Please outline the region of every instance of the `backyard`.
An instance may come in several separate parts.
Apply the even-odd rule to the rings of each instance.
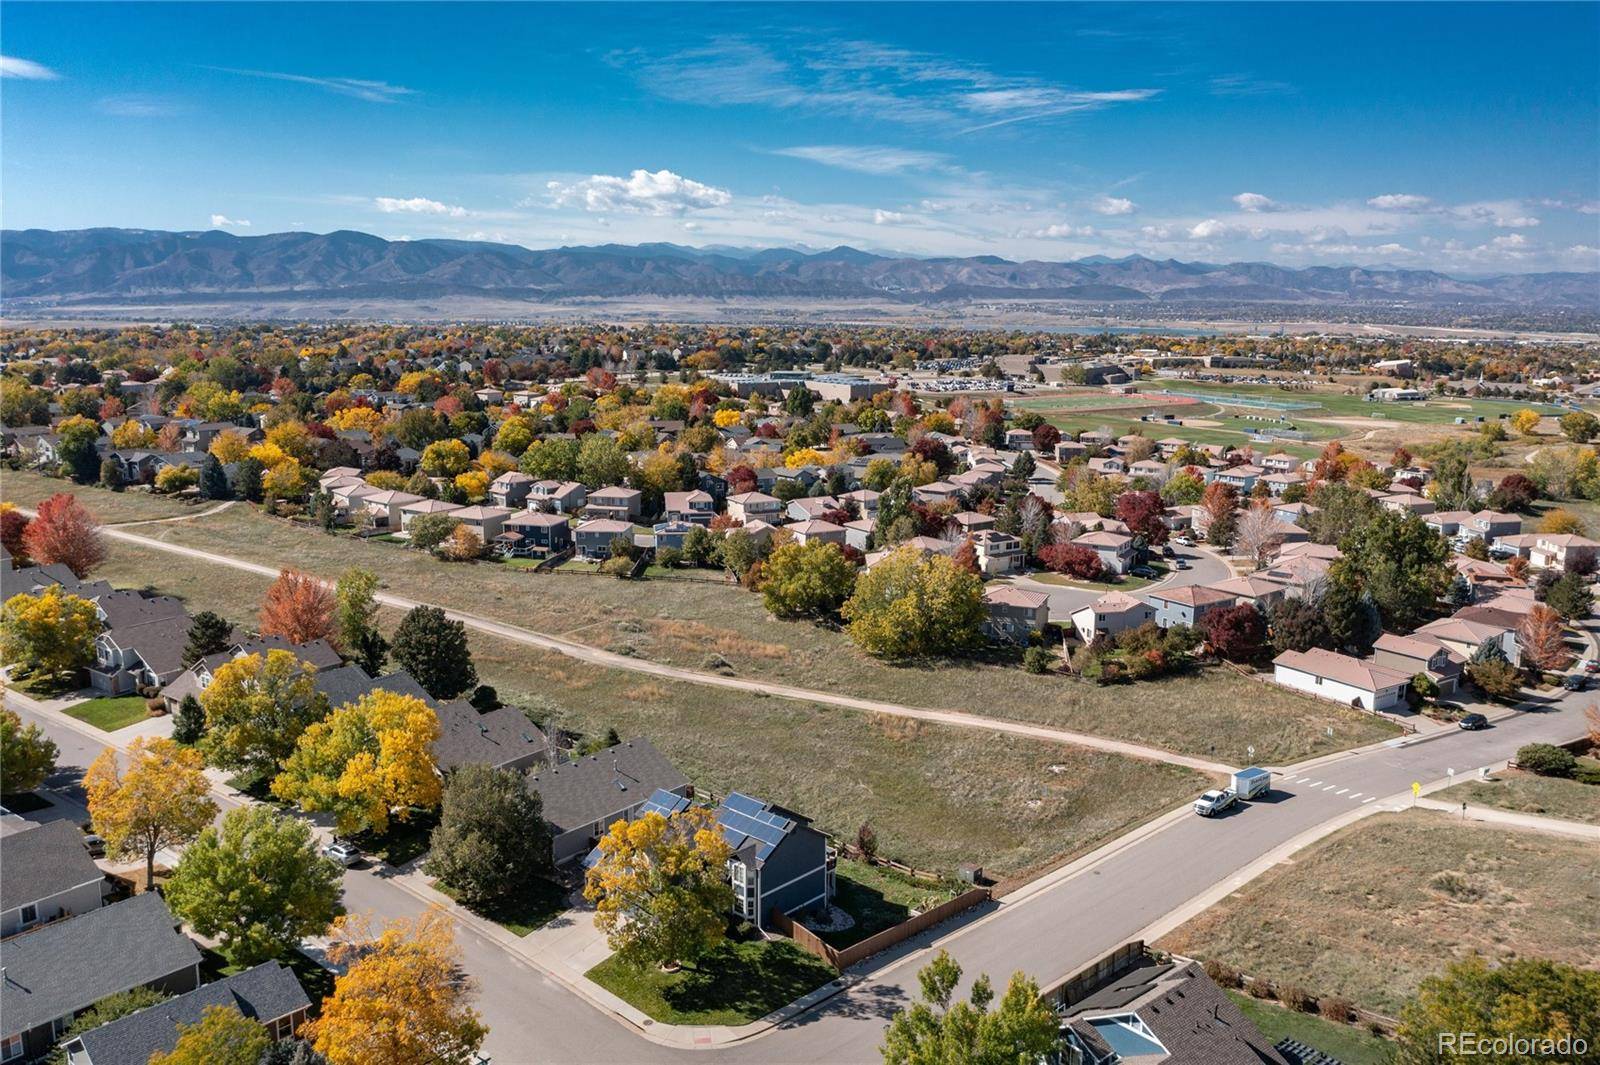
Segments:
[[[1229,995],[1249,1020],[1274,1044],[1286,1039],[1293,1039],[1332,1056],[1344,1065],[1388,1065],[1392,1048],[1386,1040],[1351,1025],[1332,1022],[1308,1013],[1300,1012],[1229,990]]]
[[[1054,676],[1034,676],[1012,666],[972,662],[926,663],[900,668],[864,655],[839,631],[810,623],[779,621],[766,612],[760,597],[722,583],[689,581],[630,582],[597,577],[580,581],[523,572],[493,564],[451,564],[404,548],[325,535],[239,507],[192,521],[140,527],[143,535],[270,566],[288,560],[328,579],[354,565],[374,569],[394,593],[649,660],[692,669],[730,668],[735,675],[929,708],[957,710],[1073,729],[1244,765],[1252,745],[1258,761],[1280,764],[1392,737],[1393,727],[1376,718],[1218,671],[1174,681],[1141,684],[1138,697]],[[113,558],[100,573],[122,586],[141,586],[173,568],[173,559],[143,547],[113,542]],[[163,589],[203,598],[208,586],[231,587],[239,572],[188,560],[183,565],[183,586]],[[229,604],[228,616],[247,622],[261,599],[259,594]],[[80,489],[80,497],[93,509],[110,493]],[[7,492],[17,496],[17,484],[8,478]]]
[[[587,972],[587,977],[659,1022],[676,1025],[740,1025],[752,1022],[833,980],[838,975],[829,965],[785,940],[728,942],[692,966],[686,965],[675,972],[629,966],[614,955]]]
[[[909,877],[887,868],[849,859],[839,859],[836,870],[834,905],[849,914],[856,923],[850,928],[819,933],[820,937],[831,946],[841,949],[901,923],[910,917],[913,909],[924,910],[954,897],[956,888],[945,882],[931,882]]]
[[[1600,911],[1600,880],[1596,880],[1593,845],[1582,841],[1461,823],[1442,813],[1415,810],[1375,815],[1341,831],[1271,870],[1162,940],[1161,947],[1194,957],[1217,959],[1252,976],[1302,986],[1315,995],[1340,995],[1374,1011],[1394,1017],[1425,977],[1476,952],[1495,962],[1517,957],[1546,957],[1571,964],[1594,967],[1594,914]]]

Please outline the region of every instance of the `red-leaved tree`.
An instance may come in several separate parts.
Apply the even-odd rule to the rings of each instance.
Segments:
[[[1033,430],[1032,439],[1034,450],[1053,457],[1055,448],[1061,438],[1061,432],[1057,427],[1048,423],[1042,423]]]
[[[262,635],[275,635],[297,644],[324,638],[332,642],[335,629],[335,599],[328,587],[308,574],[285,567],[267,591],[260,613],[259,626]]]
[[[27,565],[29,561],[23,537],[30,520],[17,509],[9,506],[0,511],[0,543],[18,566]]]
[[[28,523],[21,536],[24,552],[33,562],[41,564],[59,563],[66,565],[81,580],[105,559],[107,552],[99,525],[90,512],[70,493],[56,493],[39,504],[36,517]]]
[[[1103,574],[1104,567],[1099,556],[1092,549],[1072,544],[1052,544],[1041,548],[1037,552],[1040,562],[1052,571],[1085,580],[1098,580]]]
[[[1201,627],[1205,634],[1207,641],[1220,656],[1231,661],[1242,662],[1253,660],[1261,654],[1267,637],[1265,618],[1254,605],[1247,603],[1209,612],[1201,619]]]
[[[1157,493],[1146,491],[1129,491],[1117,497],[1114,516],[1129,527],[1130,533],[1144,536],[1149,545],[1158,546],[1166,542],[1170,531],[1164,519],[1165,504]]]

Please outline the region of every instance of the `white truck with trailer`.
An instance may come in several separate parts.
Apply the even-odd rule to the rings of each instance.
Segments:
[[[1195,813],[1201,816],[1214,816],[1242,801],[1246,801],[1266,794],[1271,788],[1271,773],[1255,766],[1233,772],[1230,787],[1220,790],[1209,790],[1193,802],[1192,807]]]

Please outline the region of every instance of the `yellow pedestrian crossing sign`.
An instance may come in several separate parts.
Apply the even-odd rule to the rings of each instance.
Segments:
[[[1412,782],[1411,787],[1413,796],[1416,797],[1420,794],[1420,790],[1421,786],[1419,782]]]

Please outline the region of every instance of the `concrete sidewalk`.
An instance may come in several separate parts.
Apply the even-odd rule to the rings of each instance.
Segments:
[[[1430,798],[1418,798],[1415,805],[1419,807],[1449,813],[1466,820],[1502,827],[1564,836],[1600,843],[1600,825],[1593,825],[1540,815],[1523,813],[1470,804],[1458,804]]]

